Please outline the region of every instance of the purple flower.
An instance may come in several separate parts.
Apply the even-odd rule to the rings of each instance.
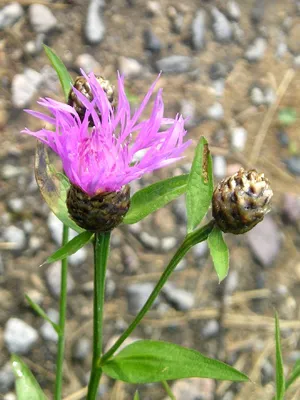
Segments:
[[[55,130],[42,129],[34,133],[26,128],[23,132],[32,135],[50,147],[62,160],[63,168],[71,183],[79,187],[91,197],[101,192],[116,191],[133,180],[139,178],[144,174],[165,166],[181,158],[182,153],[189,145],[190,141],[183,143],[183,138],[186,134],[183,117],[179,114],[173,119],[163,117],[164,107],[162,96],[162,89],[158,90],[150,117],[140,123],[140,117],[150,99],[158,79],[153,83],[138,109],[131,115],[130,105],[125,93],[123,79],[118,74],[118,105],[114,111],[104,91],[92,72],[88,76],[83,73],[90,86],[93,97],[92,102],[73,87],[75,93],[86,109],[85,115],[81,120],[74,108],[68,105],[48,98],[40,99],[39,104],[49,110],[53,116],[51,117],[39,112],[29,110],[25,110],[30,114],[54,126]],[[92,119],[94,127],[88,127]]]

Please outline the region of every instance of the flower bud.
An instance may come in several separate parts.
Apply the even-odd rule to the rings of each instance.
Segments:
[[[90,85],[87,80],[84,76],[78,76],[75,81],[73,86],[81,93],[90,101],[94,100],[92,92]],[[115,89],[113,85],[107,80],[100,76],[95,76],[98,82],[106,94],[109,101],[114,107],[115,103]],[[83,118],[85,113],[86,108],[83,104],[78,98],[72,88],[69,94],[68,104],[74,107],[79,116]]]
[[[93,232],[109,232],[121,223],[130,206],[130,187],[126,184],[119,192],[103,192],[91,197],[81,190],[79,187],[72,185],[69,190],[67,196],[67,205],[70,216],[75,221],[77,225],[86,230]]]
[[[258,223],[263,220],[264,216],[270,209],[269,204],[273,194],[268,180],[265,178],[263,173],[258,174],[256,170],[245,171],[242,167],[237,173],[221,181],[214,190],[212,202],[212,208],[213,216],[220,229],[224,232],[229,232],[235,234],[241,234],[246,232],[253,228]]]

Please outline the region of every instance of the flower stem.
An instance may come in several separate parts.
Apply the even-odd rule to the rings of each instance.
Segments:
[[[87,400],[95,400],[96,398],[100,379],[102,374],[102,370],[99,364],[102,351],[102,343],[103,317],[104,299],[105,283],[106,267],[109,250],[110,232],[105,233],[96,233],[94,241],[94,313],[93,324],[94,322],[93,333],[93,357],[91,374],[88,389]]]
[[[116,342],[102,357],[99,365],[103,365],[116,351],[133,331],[140,322],[151,307],[156,299],[162,288],[178,264],[189,250],[196,244],[203,241],[207,239],[214,226],[215,222],[216,221],[212,220],[206,225],[202,227],[187,235],[183,242],[173,257],[163,273],[160,278],[145,304],[133,321]]]
[[[61,276],[60,293],[59,316],[59,323],[60,333],[58,337],[58,346],[57,355],[56,370],[55,393],[55,400],[61,400],[62,396],[63,367],[64,356],[65,334],[66,309],[67,305],[67,283],[68,263],[68,259],[66,258],[61,261]],[[69,227],[63,224],[62,245],[63,246],[68,243],[69,233]]]
[[[174,394],[173,394],[169,385],[167,382],[168,381],[163,381],[161,382],[166,392],[171,400],[176,400],[176,398]]]

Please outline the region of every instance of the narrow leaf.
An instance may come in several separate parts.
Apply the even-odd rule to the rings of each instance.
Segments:
[[[196,351],[172,343],[146,340],[140,340],[129,345],[121,351],[113,358],[107,361],[103,366],[103,371],[109,376],[115,379],[136,384],[141,383],[160,382],[166,380],[195,377],[237,381],[248,381],[247,376],[230,366],[219,361],[208,358]]]
[[[47,56],[56,72],[58,76],[65,96],[67,102],[69,94],[69,93],[72,86],[73,80],[69,73],[67,69],[60,58],[59,58],[51,48],[44,44],[43,46]]]
[[[218,276],[220,282],[227,276],[229,268],[229,252],[226,244],[223,238],[222,231],[215,225],[208,237],[208,244],[216,272]]]
[[[297,360],[293,368],[289,377],[286,382],[285,386],[285,390],[287,390],[300,376],[300,360]]]
[[[181,175],[160,181],[144,188],[134,194],[131,199],[131,204],[128,212],[124,218],[123,222],[127,224],[134,224],[165,205],[181,195],[186,191],[188,175]]]
[[[60,327],[50,319],[44,310],[37,304],[26,294],[25,293],[25,297],[27,301],[33,310],[41,317],[45,320],[50,323],[57,333],[59,336],[60,334]]]
[[[140,400],[140,397],[138,391],[136,391],[134,397],[134,399],[132,400]]]
[[[15,355],[11,357],[12,368],[16,378],[16,383],[15,381],[17,398],[19,400],[48,400],[31,372],[24,362],[20,358]]]
[[[187,203],[188,233],[194,230],[197,225],[199,225],[203,218],[206,214],[210,206],[213,192],[213,184],[212,161],[207,141],[204,137],[201,137],[198,145],[195,154],[187,186],[186,205]]]
[[[77,225],[69,216],[66,202],[67,194],[70,184],[66,177],[62,174],[56,172],[54,168],[50,163],[47,151],[46,145],[40,142],[37,142],[35,157],[35,175],[38,186],[44,199],[54,214],[66,225],[79,233],[85,231]]]
[[[75,253],[85,245],[92,239],[93,235],[93,233],[88,231],[84,231],[71,240],[65,245],[63,246],[46,259],[46,260],[41,266],[45,264],[54,262],[60,260],[64,259],[69,256],[70,256]]]
[[[279,320],[277,312],[275,312],[275,330],[276,352],[276,400],[284,400],[285,388],[285,380],[283,368],[283,363],[281,349],[280,333]]]

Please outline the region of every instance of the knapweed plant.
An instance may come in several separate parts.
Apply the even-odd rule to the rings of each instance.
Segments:
[[[163,180],[146,187],[130,196],[130,182],[148,173],[179,160],[190,143],[186,138],[183,116],[177,115],[174,119],[164,117],[164,106],[161,89],[157,92],[149,119],[142,119],[142,114],[154,91],[158,77],[136,110],[132,111],[125,93],[123,78],[118,76],[117,90],[103,77],[83,73],[74,82],[61,61],[50,48],[45,46],[45,50],[60,79],[65,96],[65,103],[46,98],[38,102],[48,113],[26,110],[30,114],[46,123],[47,127],[35,132],[26,129],[22,132],[34,136],[39,140],[36,152],[35,172],[38,185],[45,200],[53,212],[64,224],[62,247],[47,259],[47,264],[62,259],[59,324],[51,322],[58,335],[56,379],[53,398],[58,400],[62,398],[64,348],[67,295],[67,258],[92,240],[94,248],[93,358],[86,398],[92,400],[97,398],[102,374],[133,384],[161,382],[170,397],[174,398],[166,381],[183,378],[194,377],[236,381],[248,381],[247,376],[225,363],[208,358],[194,350],[163,341],[139,340],[127,346],[120,351],[120,347],[141,321],[154,302],[166,282],[178,264],[190,249],[198,243],[207,240],[219,281],[228,275],[229,257],[222,231],[237,234],[245,233],[262,220],[268,211],[272,193],[268,180],[254,170],[246,171],[242,169],[213,188],[212,161],[207,142],[202,136],[196,150],[190,173]],[[186,194],[186,204],[188,221],[186,237],[168,264],[144,306],[112,347],[103,353],[103,313],[106,266],[109,255],[109,242],[114,229],[120,224],[135,224],[184,193]],[[27,400],[44,399],[45,395],[28,369],[20,359],[14,356],[13,360],[18,398]],[[47,155],[48,147],[61,158],[63,173],[56,172]],[[27,297],[30,304],[41,317],[49,319],[42,309]],[[211,205],[213,217],[209,223],[200,225]],[[78,236],[68,242],[68,228],[76,229]]]

